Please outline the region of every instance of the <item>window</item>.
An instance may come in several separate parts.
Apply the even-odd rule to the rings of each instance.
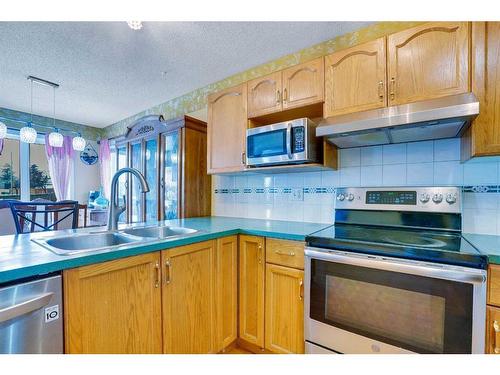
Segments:
[[[47,158],[45,152],[45,141],[44,134],[39,134],[35,144],[27,144],[19,141],[19,131],[9,129],[7,136],[4,140],[4,145],[2,153],[0,156],[0,199],[14,199],[27,201],[39,198],[47,200],[57,201],[50,177]]]

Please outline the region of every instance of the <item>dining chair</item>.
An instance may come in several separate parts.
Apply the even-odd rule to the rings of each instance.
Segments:
[[[69,201],[51,202],[50,201],[44,202],[39,201],[25,202],[10,202],[9,204],[16,228],[18,234],[41,231],[48,231],[64,229],[76,229],[78,225],[78,201]]]

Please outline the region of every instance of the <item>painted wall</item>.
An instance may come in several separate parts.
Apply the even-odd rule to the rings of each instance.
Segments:
[[[340,150],[340,169],[336,171],[261,175],[215,176],[213,185],[213,215],[329,223],[333,223],[335,196],[335,187],[362,186],[366,187],[389,186],[461,186],[463,191],[463,232],[490,234],[500,234],[500,158],[481,158],[460,164],[460,139],[440,140]],[[299,188],[303,193],[303,201],[292,200],[293,190]]]
[[[79,152],[75,153],[73,184],[74,188],[73,192],[75,201],[76,199],[81,203],[87,203],[88,199],[89,190],[99,190],[100,186],[100,179],[99,162],[90,166],[83,163],[80,159]],[[96,141],[89,141],[98,152],[98,146]]]

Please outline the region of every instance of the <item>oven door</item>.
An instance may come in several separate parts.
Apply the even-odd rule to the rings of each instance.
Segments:
[[[305,299],[305,340],[342,353],[484,353],[486,301],[486,271],[455,266],[313,248],[306,248]]]

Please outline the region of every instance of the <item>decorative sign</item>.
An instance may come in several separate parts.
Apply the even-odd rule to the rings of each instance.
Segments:
[[[155,131],[155,127],[154,127],[150,125],[144,125],[137,129],[136,133],[135,131],[135,136],[138,136],[147,134]]]
[[[84,150],[80,153],[80,159],[84,164],[88,165],[92,165],[98,162],[98,155],[96,151],[93,146],[89,143],[88,143]]]

